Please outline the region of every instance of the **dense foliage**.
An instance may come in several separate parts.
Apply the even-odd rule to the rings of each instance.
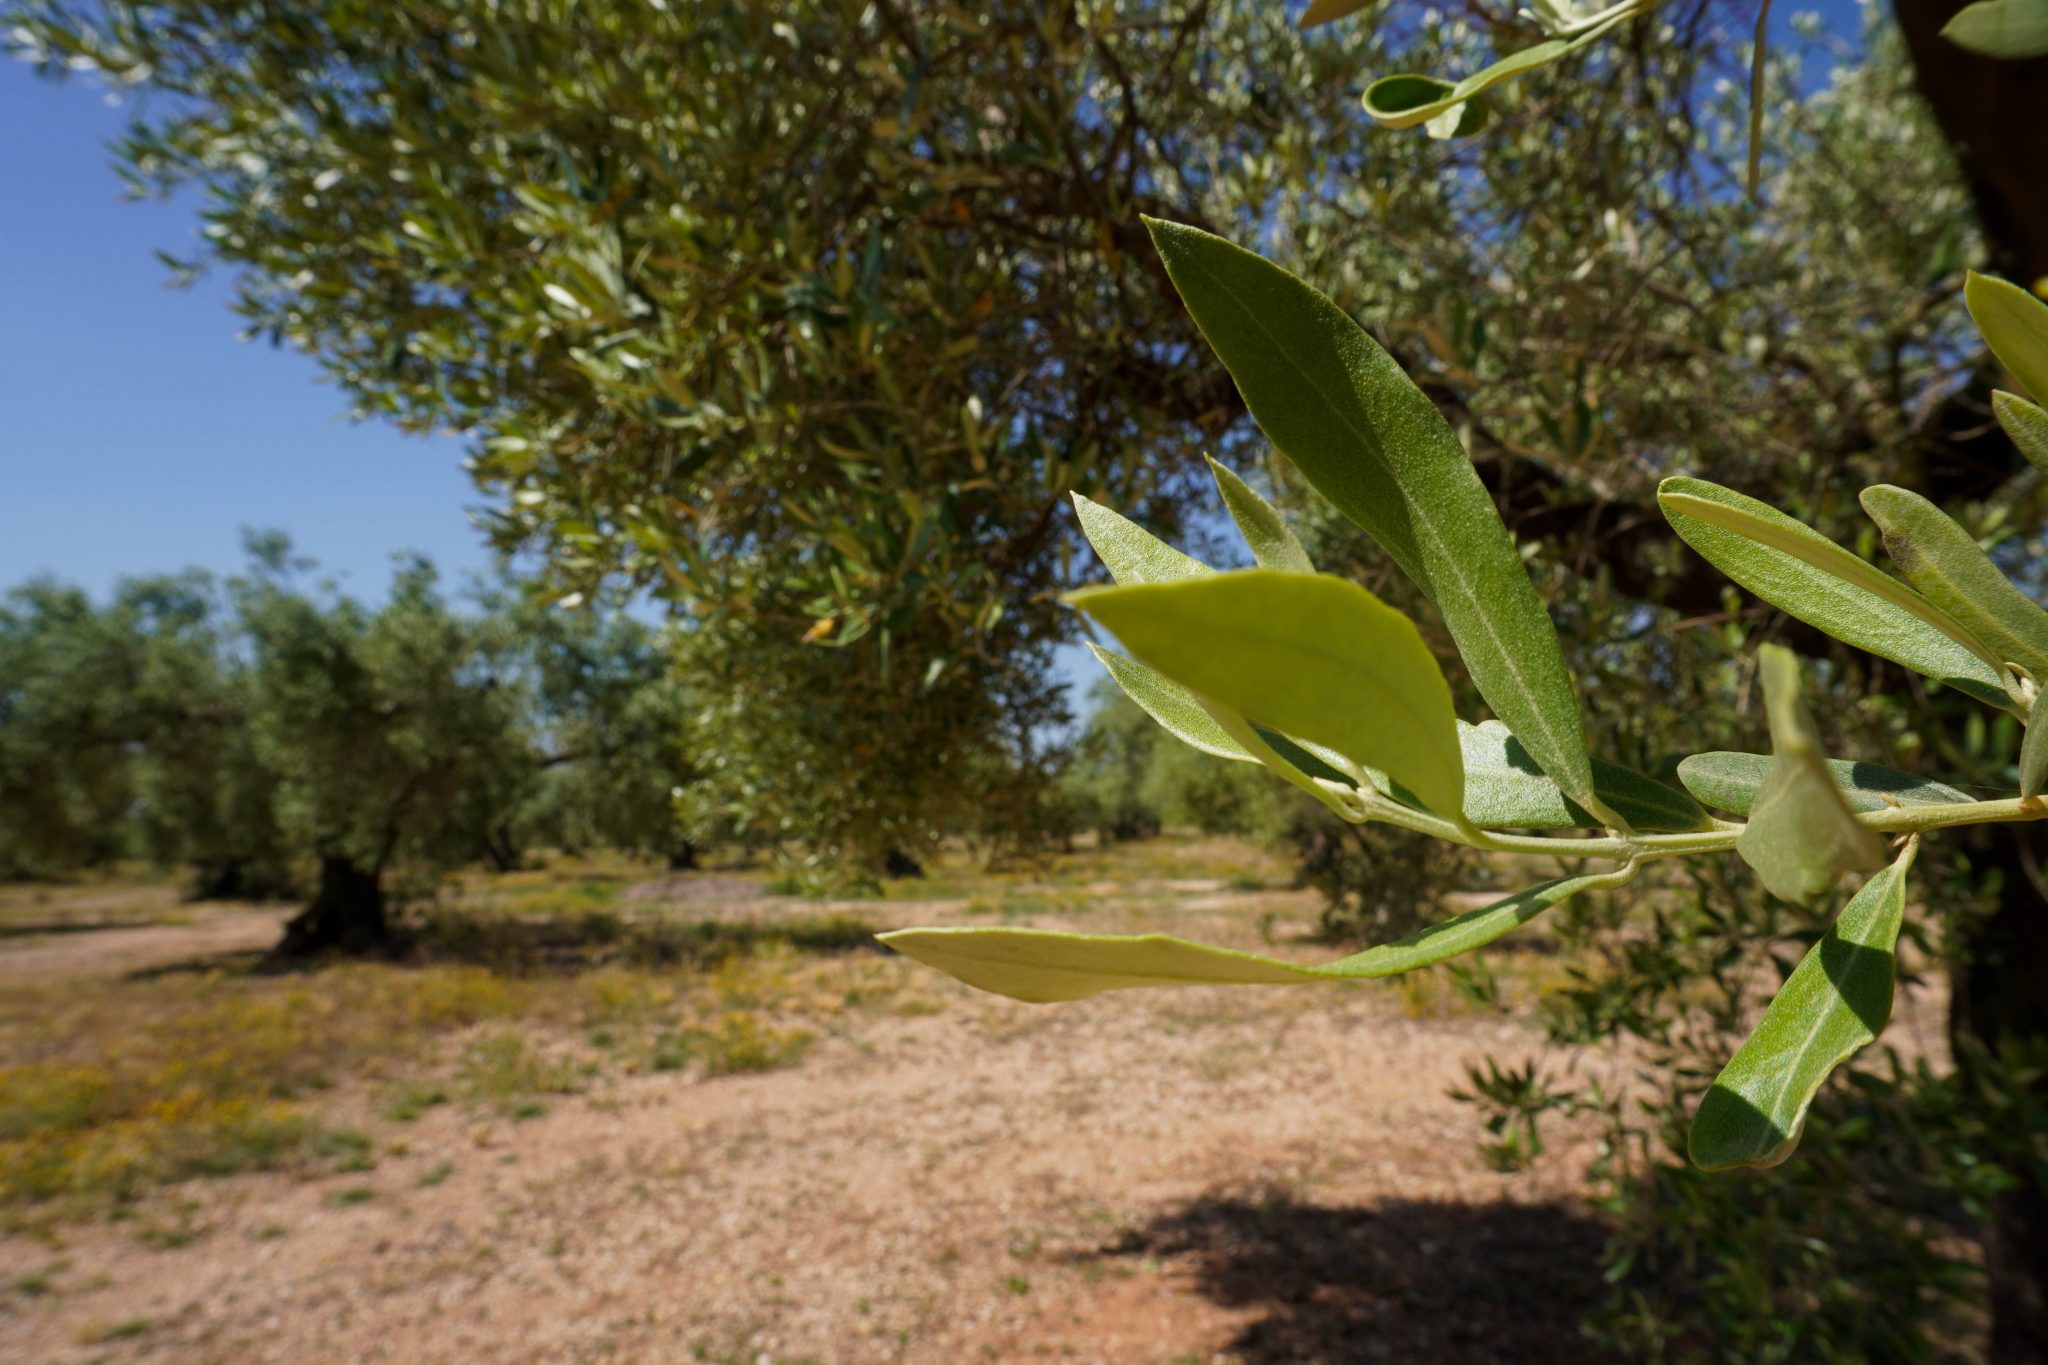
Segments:
[[[689,713],[656,631],[624,615],[537,608],[501,591],[463,611],[444,597],[427,563],[403,563],[382,606],[372,608],[308,578],[280,538],[264,539],[248,573],[221,583],[202,573],[123,581],[103,606],[77,590],[39,581],[0,600],[0,876],[50,876],[132,855],[195,871],[200,895],[286,894],[308,886],[315,898],[287,935],[287,948],[372,947],[386,940],[385,875],[395,869],[424,874],[477,860],[515,866],[530,849],[598,845],[675,856],[688,852],[671,802],[693,775],[682,750]]]

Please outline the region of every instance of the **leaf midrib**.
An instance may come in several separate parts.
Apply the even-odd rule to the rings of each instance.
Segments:
[[[1360,431],[1311,371],[1296,360],[1287,341],[1275,333],[1252,307],[1215,272],[1204,270],[1206,275],[1274,345],[1279,356],[1307,382],[1344,428],[1369,449],[1379,450],[1380,444],[1370,431]],[[1477,605],[1476,594],[1427,511],[1426,504],[1410,501],[1414,523],[1427,531],[1437,555],[1448,567],[1462,598]],[[1475,613],[1493,651],[1525,694],[1533,699],[1538,695],[1521,670],[1516,659],[1494,627],[1490,614],[1480,607]],[[1567,736],[1561,736],[1540,703],[1535,708],[1536,718],[1552,748],[1571,748]],[[1403,482],[1383,454],[1380,459],[1398,484]],[[1586,794],[1599,804],[1590,789],[1591,783],[1589,767]],[[1583,752],[1585,747],[1582,729],[1577,747]]]

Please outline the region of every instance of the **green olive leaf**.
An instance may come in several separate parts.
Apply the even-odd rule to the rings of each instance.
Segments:
[[[2048,786],[2048,677],[2044,677],[2032,703],[2018,763],[2021,797],[2037,796]]]
[[[1448,423],[1388,354],[1331,300],[1287,272],[1249,251],[1194,228],[1146,219],[1172,281],[1265,433],[1333,506],[1378,542],[1438,608],[1480,693],[1569,797],[1604,819],[1610,815],[1596,797],[1577,702],[1556,633],[1499,515]]]
[[[1070,496],[1085,535],[1118,584],[1139,584],[1175,581],[1215,573],[1210,567],[1172,547],[1118,513],[1074,492]]]
[[[1904,913],[1906,876],[1917,849],[1916,839],[1909,841],[1894,863],[1873,875],[1843,909],[1831,928],[1807,953],[1783,985],[1753,1033],[1718,1076],[1696,1110],[1690,1127],[1689,1150],[1693,1164],[1707,1170],[1779,1164],[1795,1149],[1810,1105],[1828,1074],[1880,1034],[1889,1020],[1894,994],[1896,944]]]
[[[1601,821],[1568,799],[1505,725],[1494,719],[1477,725],[1458,724],[1465,771],[1464,811],[1468,822],[1481,829],[1559,829],[1600,827]],[[1592,767],[1596,789],[1604,802],[1638,831],[1679,832],[1709,828],[1713,822],[1704,809],[1684,793],[1627,768],[1594,757]]]
[[[1564,57],[1596,41],[1633,13],[1624,10],[1577,34],[1545,40],[1502,59],[1454,84],[1434,77],[1409,74],[1390,76],[1375,81],[1366,89],[1363,102],[1366,113],[1385,126],[1398,129],[1427,123],[1490,89]]]
[[[2011,708],[1998,658],[1965,628],[1918,593],[1781,512],[1719,485],[1691,478],[1669,478],[1659,486],[1658,501],[1668,521],[1684,541],[1734,581],[1772,605],[1838,639],[1949,684],[1995,706]]]
[[[1316,572],[1312,561],[1279,512],[1229,468],[1209,456],[1208,463],[1226,507],[1260,567],[1302,573]]]
[[[1257,762],[1255,756],[1231,738],[1188,691],[1144,665],[1103,649],[1090,641],[1088,647],[1126,695],[1164,729],[1184,743],[1200,751],[1232,761]]]
[[[1802,694],[1796,657],[1782,646],[1766,645],[1761,648],[1760,666],[1773,749],[1771,764],[1736,846],[1738,854],[1756,871],[1766,888],[1783,899],[1805,903],[1835,884],[1843,873],[1883,865],[1883,839],[1856,821],[1827,767],[1818,731]]]
[[[1170,583],[1080,590],[1066,599],[1118,636],[1134,656],[1212,704],[1302,740],[1327,746],[1353,762],[1381,768],[1416,793],[1431,810],[1454,817],[1461,809],[1463,771],[1449,688],[1412,622],[1356,584],[1331,576],[1253,569]]]
[[[2019,286],[1998,278],[1970,271],[1966,279],[1965,297],[1969,312],[1995,357],[2017,379],[2035,402],[2048,402],[2048,304]]]
[[[1960,9],[1941,30],[1942,36],[1966,50],[1985,56],[2019,60],[2048,54],[2048,0],[1979,0]]]
[[[1860,496],[1862,506],[1881,531],[1887,551],[1906,578],[1931,603],[1950,614],[1967,631],[2004,660],[2022,664],[2038,679],[2048,680],[2048,614],[2010,582],[1968,532],[1920,495],[1892,485],[1867,487]]]
[[[1993,390],[1992,401],[1994,412],[2001,426],[2025,458],[2038,469],[2048,473],[2048,412],[2032,402],[2003,390]]]
[[[1551,880],[1394,941],[1324,965],[1303,965],[1158,934],[1126,936],[1001,927],[911,928],[880,934],[878,939],[892,948],[979,989],[1034,1003],[1076,1000],[1105,991],[1138,987],[1214,984],[1299,984],[1316,981],[1381,978],[1424,967],[1485,946],[1576,893],[1622,885],[1632,874],[1632,869]]]
[[[1828,759],[1827,770],[1850,810],[1859,813],[1876,812],[1892,806],[1968,804],[1973,798],[1955,788],[1894,769],[1856,761]],[[1678,776],[1685,788],[1707,806],[1742,816],[1748,815],[1766,779],[1772,762],[1771,755],[1731,751],[1716,751],[1689,756],[1679,764]]]

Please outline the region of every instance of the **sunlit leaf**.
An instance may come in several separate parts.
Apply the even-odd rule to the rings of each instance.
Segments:
[[[2036,680],[2041,683],[2031,707],[2018,764],[2021,795],[2027,797],[2038,795],[2048,786],[2048,676]]]
[[[1865,814],[1894,806],[1966,804],[1973,798],[1955,788],[1894,769],[1856,761],[1828,759],[1826,768],[1851,811]],[[1748,815],[1768,775],[1772,760],[1771,755],[1731,751],[1716,751],[1689,756],[1679,764],[1678,775],[1685,788],[1706,805],[1741,816]]]
[[[1441,672],[1412,623],[1360,586],[1335,577],[1255,569],[1169,583],[1081,590],[1067,599],[1116,634],[1137,658],[1195,693],[1258,723],[1331,749],[1355,762],[1383,768],[1440,814],[1456,814],[1461,808],[1462,766],[1450,694]]]
[[[1703,480],[1671,477],[1660,485],[1658,499],[1665,516],[1683,540],[1729,577],[1765,601],[1843,641],[1943,681],[1995,705],[2009,705],[1997,659],[1959,623],[1914,591],[1788,516],[1756,500]]]
[[[1209,465],[1227,509],[1261,567],[1301,573],[1316,572],[1312,561],[1279,512],[1232,471],[1211,457]]]
[[[2018,380],[2033,400],[2048,403],[2048,304],[2012,282],[1970,271],[1966,281],[1965,296],[1971,317],[1999,362]]]
[[[1545,40],[1511,55],[1454,84],[1431,76],[1407,74],[1385,77],[1371,83],[1364,96],[1364,109],[1376,120],[1391,128],[1405,128],[1429,122],[1496,86],[1565,57],[1595,42],[1632,14],[1624,11],[1576,35]]]
[[[1126,695],[1153,719],[1176,738],[1202,752],[1233,761],[1254,762],[1258,759],[1230,737],[1186,689],[1159,674],[1156,670],[1089,643],[1089,648]]]
[[[1941,30],[1943,36],[1962,48],[1980,55],[2010,59],[2021,59],[2048,55],[2048,0],[1979,0],[1960,9]]]
[[[2048,615],[2007,579],[1969,533],[1923,497],[1902,488],[1882,484],[1863,490],[1861,504],[1881,531],[1887,551],[1907,579],[1929,601],[1947,613],[2004,660],[2020,663],[2039,679],[2048,680]]]
[[[1992,397],[1993,409],[1999,423],[2025,458],[2037,468],[2048,473],[2048,411],[2025,399],[2002,390],[1994,390]]]
[[[1722,1071],[1695,1111],[1688,1140],[1692,1162],[1705,1169],[1774,1165],[1786,1159],[1797,1144],[1810,1104],[1830,1072],[1883,1032],[1893,1004],[1896,944],[1904,912],[1906,876],[1918,846],[1910,841],[1893,864],[1874,874],[1844,908],[1829,931],[1810,949],[1782,987],[1753,1033]]]
[[[1770,766],[1736,846],[1741,857],[1756,871],[1768,890],[1784,899],[1805,902],[1833,886],[1843,873],[1882,865],[1883,840],[1855,820],[1828,767],[1817,728],[1803,698],[1796,656],[1782,647],[1767,644],[1761,648],[1760,669],[1773,747]]]
[[[1116,582],[1124,585],[1167,582],[1210,574],[1215,570],[1170,546],[1120,514],[1076,493],[1070,496],[1084,533]]]
[[[1323,965],[1305,965],[1157,934],[1134,936],[1098,935],[1023,928],[911,928],[878,935],[892,948],[980,989],[1035,1003],[1076,1000],[1105,991],[1138,987],[1214,984],[1299,984],[1316,981],[1381,978],[1427,966],[1485,946],[1575,893],[1622,884],[1627,872],[1563,878],[1543,883],[1485,907],[1430,926],[1405,938]]]
[[[1565,792],[1583,807],[1601,814],[1573,688],[1554,628],[1488,495],[1448,423],[1388,354],[1330,299],[1263,258],[1195,228],[1146,220],[1173,282],[1267,436],[1335,508],[1373,537],[1436,605],[1480,694]]]

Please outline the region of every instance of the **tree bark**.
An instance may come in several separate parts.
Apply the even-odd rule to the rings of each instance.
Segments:
[[[1987,269],[2030,287],[2048,278],[2048,58],[2017,62],[1976,56],[1940,37],[1940,31],[1966,0],[1893,0],[1911,56],[1917,84],[1956,156],[1969,188],[1985,240]],[[2048,843],[2030,826],[2015,826],[1987,833],[1991,863],[2000,873],[1998,899],[1987,916],[1959,920],[1951,936],[1951,1033],[1959,1066],[1996,1073],[2002,1060],[2048,1043],[2048,898],[2041,887]],[[2013,1163],[2017,1187],[1995,1199],[1987,1235],[1992,1365],[2048,1365],[2048,1190],[2027,1163]],[[1944,473],[2000,475],[2019,466],[2015,452],[1980,419],[1969,436],[1958,433]],[[1989,1075],[1970,1089],[1977,1096],[1997,1093]]]
[[[2048,897],[2048,834],[2031,824],[1987,829],[1978,844],[1997,880],[1995,899],[1982,916],[1961,918],[1951,930],[1951,999],[1949,1031],[1957,1063],[1971,1082],[1966,1093],[1982,1104],[2009,1088],[2014,1080],[2002,1062],[2048,1044]],[[2018,1184],[1994,1200],[1985,1235],[1992,1331],[1987,1360],[1993,1365],[2048,1365],[2048,1191],[2022,1157],[2004,1163]],[[1989,1132],[2009,1137],[2018,1149],[2030,1135],[2004,1131],[2015,1115],[2003,1105],[1984,1115]]]
[[[374,955],[388,952],[393,945],[379,870],[366,869],[345,856],[322,857],[319,887],[311,903],[286,926],[283,939],[273,951],[273,958],[298,958],[331,951],[354,955]]]

